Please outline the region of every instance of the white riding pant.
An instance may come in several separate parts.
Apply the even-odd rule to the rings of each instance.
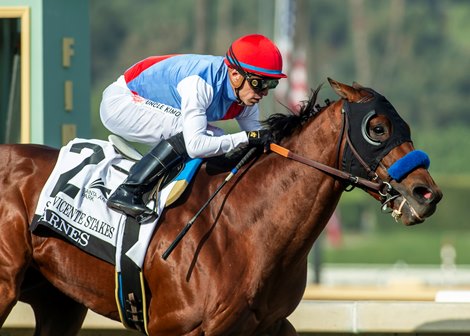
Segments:
[[[182,131],[182,122],[181,111],[170,106],[145,99],[131,92],[127,86],[123,76],[122,76],[104,90],[100,108],[100,116],[103,123],[107,129],[129,141],[147,144],[152,146]]]

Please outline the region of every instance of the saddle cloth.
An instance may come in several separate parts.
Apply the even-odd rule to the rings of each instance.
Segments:
[[[112,144],[106,141],[91,139],[74,139],[61,149],[56,165],[42,190],[30,230],[36,234],[49,234],[51,231],[83,250],[116,266],[116,271],[120,273],[119,262],[121,254],[126,254],[140,269],[143,263],[147,247],[158,220],[141,223],[136,243],[126,251],[122,251],[122,240],[126,216],[107,207],[106,202],[108,197],[125,179],[129,170],[134,163],[116,152]],[[156,212],[160,215],[172,190],[171,183],[160,192],[156,206]]]

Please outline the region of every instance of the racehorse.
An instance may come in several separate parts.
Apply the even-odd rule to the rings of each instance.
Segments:
[[[265,335],[288,336],[298,334],[287,319],[300,302],[306,285],[307,257],[313,244],[327,223],[345,189],[358,186],[378,200],[406,225],[421,223],[434,212],[442,194],[427,170],[428,158],[422,153],[414,159],[404,159],[416,152],[410,138],[410,129],[385,98],[373,90],[355,83],[351,86],[327,79],[340,99],[324,106],[316,104],[319,87],[297,114],[285,115],[276,114],[266,120],[266,124],[272,131],[275,142],[280,146],[261,154],[244,167],[240,174],[226,185],[202,213],[192,228],[167,260],[162,259],[162,254],[185,224],[224,180],[226,173],[209,169],[209,163],[203,164],[190,187],[179,200],[162,213],[146,255],[143,272],[147,288],[148,314],[148,334],[153,335]],[[0,326],[19,299],[32,305],[36,319],[36,335],[77,335],[88,309],[115,320],[120,320],[115,299],[115,267],[85,253],[61,239],[32,235],[28,228],[34,214],[40,192],[57,160],[58,150],[43,146],[13,144],[0,146],[0,188],[2,192],[0,213]]]

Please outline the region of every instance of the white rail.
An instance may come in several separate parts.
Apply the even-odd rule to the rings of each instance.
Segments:
[[[470,302],[462,303],[423,301],[343,301],[339,300],[327,301],[303,300],[296,311],[291,315],[289,319],[300,333],[341,333],[341,335],[367,333],[410,333],[415,334],[426,333],[463,334],[470,334]],[[20,303],[16,306],[4,325],[5,328],[32,328],[35,321],[30,307]],[[121,324],[93,313],[89,312],[82,329],[104,329],[111,330],[124,329]]]

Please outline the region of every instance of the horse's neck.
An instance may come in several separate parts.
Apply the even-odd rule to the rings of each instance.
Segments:
[[[325,226],[335,207],[341,195],[341,188],[339,182],[326,174],[316,169],[294,161],[276,155],[271,153],[266,166],[266,171],[273,171],[272,176],[267,176],[271,183],[266,185],[266,196],[269,200],[271,216],[270,225],[276,226],[276,230],[271,230],[272,239],[283,241],[284,245],[284,252],[290,250],[294,254],[306,256],[313,243]],[[288,149],[307,158],[332,166],[336,165],[337,155],[337,143],[340,137],[341,118],[330,111],[325,111],[303,129],[301,133],[283,143]],[[260,228],[261,231],[267,228]]]

